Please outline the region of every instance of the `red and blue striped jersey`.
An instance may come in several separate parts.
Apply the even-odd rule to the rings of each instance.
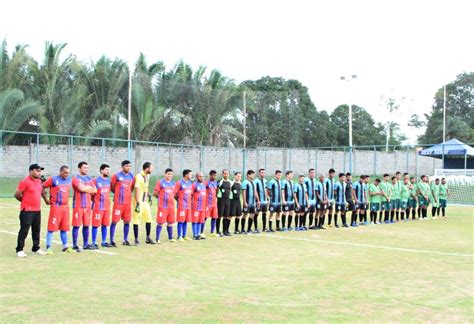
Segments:
[[[94,185],[95,185],[97,189],[97,193],[94,195],[93,204],[93,209],[96,210],[101,211],[105,211],[110,210],[110,178],[97,177],[94,181]]]
[[[43,188],[50,188],[50,198],[51,206],[68,206],[70,192],[71,186],[71,178],[69,177],[65,179],[59,176],[54,176],[47,179],[43,184]]]
[[[192,181],[190,180],[186,181],[182,179],[183,180],[177,181],[175,187],[175,191],[178,196],[178,210],[190,210],[192,206]]]
[[[78,189],[80,184],[87,186],[94,186],[93,180],[90,176],[86,176],[77,175],[72,178],[72,186],[74,191],[73,200],[73,208],[92,208],[92,195],[89,193],[82,192]]]
[[[217,192],[218,182],[216,181],[208,181],[206,182],[207,198],[207,206],[212,208],[213,207],[217,207]]]
[[[134,186],[134,175],[130,172],[126,174],[122,171],[120,171],[112,176],[111,183],[111,188],[114,188],[114,204],[123,205],[132,205],[132,193]]]
[[[175,183],[172,179],[169,182],[164,179],[160,179],[156,184],[154,189],[154,193],[159,195],[158,196],[158,208],[161,209],[167,209],[169,208],[174,209],[175,205],[174,206],[175,188]]]
[[[205,184],[201,182],[195,182],[192,187],[193,193],[193,210],[196,211],[205,211],[206,207],[206,203],[207,189]]]

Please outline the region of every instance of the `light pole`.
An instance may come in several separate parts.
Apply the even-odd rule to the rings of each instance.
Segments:
[[[353,151],[353,137],[352,132],[353,134],[352,127],[352,106],[350,102],[351,100],[352,99],[348,100],[349,118],[348,116],[349,122],[349,171],[352,172],[352,167],[353,157],[352,159]],[[340,76],[340,80],[348,82],[353,81],[357,79],[357,75],[353,74],[350,78],[345,76]]]

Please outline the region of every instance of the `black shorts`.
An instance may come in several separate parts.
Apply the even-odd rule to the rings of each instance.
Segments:
[[[299,207],[295,207],[295,212],[298,213],[303,213],[307,211],[307,206],[305,205],[306,206],[302,206],[300,205]]]
[[[365,210],[363,211],[367,210],[367,204],[365,203],[358,203],[357,205],[357,209],[360,210]]]
[[[269,211],[272,213],[280,213],[282,211],[281,204],[279,203],[270,203]]]
[[[347,204],[346,211],[354,211],[356,209],[355,205],[353,201],[348,201]]]
[[[268,210],[268,204],[267,202],[265,203],[260,203],[259,207],[257,208],[257,212],[259,212],[266,213]]]
[[[287,204],[283,206],[283,211],[285,212],[294,211],[295,209],[295,204],[293,203],[287,203]]]
[[[218,216],[221,217],[229,217],[230,215],[230,199],[218,199]]]
[[[243,211],[243,213],[246,214],[255,214],[256,210],[256,208],[255,204],[248,204],[246,208],[244,206]]]
[[[231,200],[230,201],[230,216],[235,216],[239,217],[242,216],[242,212],[241,201],[238,199],[233,199]]]

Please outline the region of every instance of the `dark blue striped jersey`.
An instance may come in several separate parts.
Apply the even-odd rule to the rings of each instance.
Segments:
[[[294,185],[292,181],[290,180],[283,180],[282,183],[282,189],[284,192],[285,201],[288,203],[294,203]]]
[[[268,186],[267,181],[265,178],[258,178],[253,181],[257,190],[257,193],[260,203],[267,203],[266,194],[266,190]]]
[[[306,197],[305,193],[307,193],[306,187],[304,183],[300,184],[301,183],[296,183],[294,186],[294,191],[296,195],[297,200],[300,206],[304,206],[307,205]]]
[[[335,186],[334,178],[326,178],[324,181],[324,185],[326,193],[328,200],[334,200],[334,184]]]
[[[336,204],[345,204],[346,202],[346,193],[345,195],[346,187],[346,183],[344,182],[338,182],[334,184],[334,188],[335,198]]]
[[[256,204],[255,189],[255,185],[253,181],[245,180],[244,180],[242,184],[242,190],[244,191],[245,199],[248,205],[254,205]]]
[[[316,185],[316,191],[319,196],[321,201],[326,199],[327,197],[326,191],[322,182],[318,181]]]
[[[270,202],[276,204],[282,203],[281,202],[281,180],[271,179],[268,184],[268,188],[270,192]]]
[[[361,203],[367,203],[365,194],[366,190],[366,184],[360,181],[358,181],[353,185],[354,193],[355,191],[355,196],[358,202]]]
[[[308,196],[308,199],[311,201],[315,201],[316,199],[315,193],[316,185],[316,179],[306,178],[305,178],[304,182],[305,184]]]

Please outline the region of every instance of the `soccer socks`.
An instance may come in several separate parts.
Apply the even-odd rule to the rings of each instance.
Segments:
[[[252,228],[253,220],[253,218],[249,218],[248,223],[247,232],[251,232]]]
[[[194,237],[198,236],[198,230],[197,226],[198,224],[193,222],[192,224],[192,228],[193,236]]]
[[[272,224],[273,226],[272,222],[273,223],[271,219],[270,219],[268,223],[270,232],[272,229]]]
[[[281,223],[283,228],[287,227],[286,226],[286,220],[287,218],[285,214],[283,215],[282,216],[282,221]]]
[[[244,217],[242,217],[241,222],[241,232],[244,232],[245,230],[246,218]],[[250,225],[250,220],[249,223]]]
[[[445,217],[445,207],[441,207],[442,216]]]
[[[216,220],[216,229],[218,234],[222,233],[220,231],[220,229],[221,217],[218,217]]]
[[[77,243],[79,231],[79,227],[75,226],[74,226],[72,230],[72,234],[73,244],[74,247],[77,247]]]
[[[419,219],[422,218],[422,208],[420,207],[417,208],[418,216]]]
[[[200,233],[201,235],[204,231],[205,226],[207,219],[208,218],[206,218],[203,223],[200,224]]]
[[[211,221],[211,234],[215,232],[216,228],[216,221],[219,219],[216,219],[212,218]]]
[[[341,213],[341,220],[343,225],[347,225],[346,217],[346,213]]]
[[[399,219],[400,213],[401,212],[397,210],[395,213],[396,217],[397,222],[400,218]]]
[[[383,210],[382,212],[381,210],[379,213],[379,223],[382,223],[383,218],[384,214]],[[376,219],[376,214],[375,217]]]
[[[168,225],[167,227],[168,239],[171,240],[173,239],[173,227],[172,225]]]
[[[416,217],[416,211],[413,207],[412,212],[412,219],[413,221]]]
[[[255,231],[259,230],[258,229],[258,215],[254,215],[253,222]]]
[[[440,214],[440,211],[441,207],[437,207],[437,216],[441,215]]]
[[[161,224],[157,224],[156,227],[156,241],[159,241],[160,239],[162,229],[162,225]]]
[[[296,214],[294,218],[295,218],[295,228],[298,228],[299,226],[299,224],[300,216]]]
[[[234,228],[235,232],[238,232],[240,220],[238,217],[235,217],[234,222]]]
[[[96,226],[92,227],[92,244],[97,245],[97,241],[98,227],[94,227]]]
[[[328,217],[328,225],[331,225],[332,221],[332,214],[329,214]]]
[[[395,212],[396,211],[392,210],[390,212],[390,221],[393,222],[394,220]]]
[[[106,243],[107,233],[107,226],[102,225],[101,227],[101,231],[102,243],[104,244]]]
[[[263,231],[267,230],[266,229],[267,221],[267,214],[263,212],[262,211],[262,215]]]
[[[150,238],[151,230],[151,223],[147,223],[145,224],[146,226],[146,238],[148,239]]]
[[[405,216],[405,212],[402,211],[400,214],[401,218],[401,220],[404,220]]]
[[[133,224],[133,230],[135,241],[138,241],[139,229],[139,225],[137,224]]]
[[[427,216],[427,208],[421,208],[422,216],[424,218],[428,217]]]
[[[280,220],[276,220],[276,225],[277,229],[281,229],[280,226]]]
[[[339,213],[335,213],[334,218],[334,222],[335,226],[338,226],[338,220],[337,222],[338,216],[337,218],[338,214]],[[341,214],[341,220],[342,218],[342,212]]]
[[[60,235],[61,241],[63,245],[63,248],[66,248],[67,246],[68,241],[67,236],[67,231],[60,231]]]
[[[124,241],[128,241],[128,237],[130,224],[129,223],[125,223],[124,226],[123,233],[124,231]]]
[[[311,227],[313,223],[314,216],[311,212],[309,215],[309,226]]]
[[[53,233],[52,231],[48,231],[46,237],[46,249],[51,248],[51,245],[53,237]]]
[[[290,228],[291,228],[293,219],[293,217],[294,216],[290,215],[288,217],[288,223],[287,227]]]
[[[110,227],[110,241],[111,243],[114,242],[114,238],[116,227],[116,223],[112,223]]]
[[[436,207],[432,207],[432,217],[435,217],[436,215]]]
[[[178,222],[177,225],[177,233],[178,239],[182,238],[182,222]]]
[[[83,226],[82,232],[83,238],[84,247],[86,247],[90,244],[88,244],[89,238],[89,227],[87,226]]]
[[[183,226],[182,230],[183,238],[187,236],[187,231],[188,225],[187,227],[187,222],[183,222],[183,223],[182,227]]]

